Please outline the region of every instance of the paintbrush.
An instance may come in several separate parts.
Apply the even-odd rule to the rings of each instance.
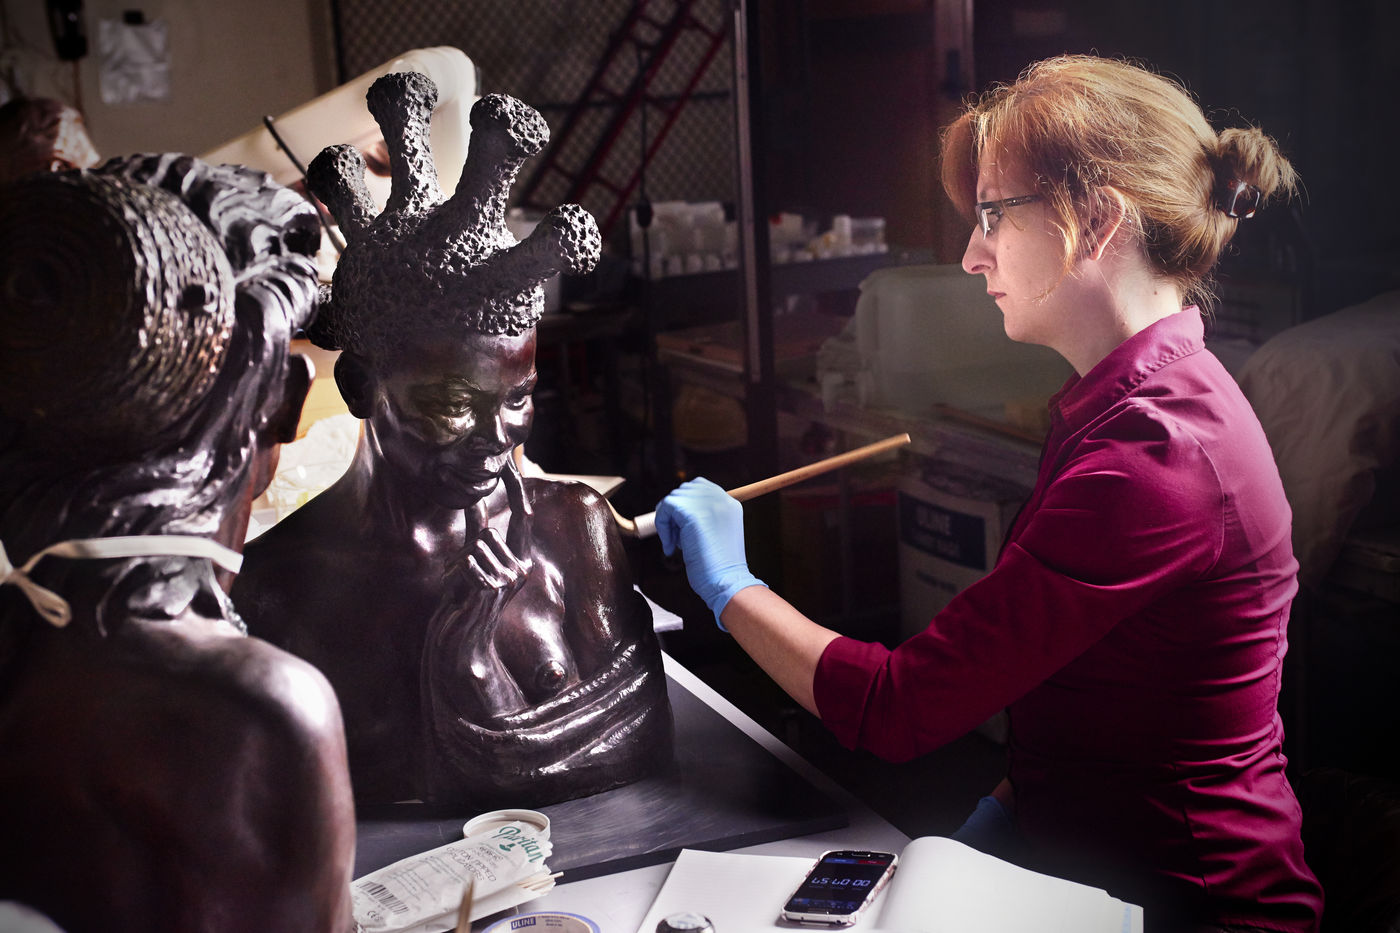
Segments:
[[[730,496],[740,501],[745,501],[791,485],[909,443],[911,435],[903,433],[816,462],[763,480],[728,490]],[[622,516],[609,504],[621,532],[631,537],[646,538],[656,534],[655,512],[647,513],[630,520]]]

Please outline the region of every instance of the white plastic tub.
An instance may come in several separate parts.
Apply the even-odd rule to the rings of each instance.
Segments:
[[[1013,342],[1004,333],[1001,311],[986,292],[985,278],[967,274],[957,264],[886,267],[863,280],[856,311],[856,336],[862,367],[870,372],[873,395],[867,403],[920,416],[939,403],[971,411],[1000,415],[1007,401],[1049,397],[1072,372],[1062,357],[1047,348]]]

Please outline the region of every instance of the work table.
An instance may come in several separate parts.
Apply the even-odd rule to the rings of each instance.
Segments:
[[[908,837],[802,758],[668,655],[664,664],[669,677],[788,768],[812,784],[840,807],[848,823],[843,827],[741,847],[734,851],[762,854],[815,857],[829,848],[854,847],[899,851],[910,841]],[[571,882],[567,871],[553,891],[518,908],[520,912],[561,911],[588,917],[605,933],[635,933],[665,879],[675,858],[669,858],[659,863]],[[489,924],[479,922],[480,930]]]

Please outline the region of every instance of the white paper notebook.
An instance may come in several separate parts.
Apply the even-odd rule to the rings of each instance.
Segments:
[[[944,837],[921,837],[910,842],[901,854],[896,875],[850,930],[888,930],[903,933],[1142,933],[1143,911],[1098,889],[1026,870]],[[814,862],[810,858],[683,850],[637,933],[653,933],[662,917],[689,910],[707,915],[720,933],[743,933],[781,929],[819,929],[779,920],[780,910]]]

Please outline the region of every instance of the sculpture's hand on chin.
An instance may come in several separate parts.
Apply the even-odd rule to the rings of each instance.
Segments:
[[[499,656],[494,642],[504,606],[517,594],[529,576],[533,561],[516,556],[496,528],[488,527],[449,562],[443,603],[430,627],[425,645],[424,672],[431,679],[439,673],[450,704],[486,722],[524,706],[524,695]]]
[[[534,563],[529,556],[518,556],[496,528],[488,527],[449,561],[446,577],[449,592],[456,596],[458,621],[488,638],[500,619],[500,611],[526,582]],[[514,528],[506,536],[514,539]]]
[[[510,519],[507,531],[506,542],[510,552],[527,560],[533,548],[533,509],[524,489],[524,480],[513,457],[502,472],[500,480],[506,493],[510,511]]]

